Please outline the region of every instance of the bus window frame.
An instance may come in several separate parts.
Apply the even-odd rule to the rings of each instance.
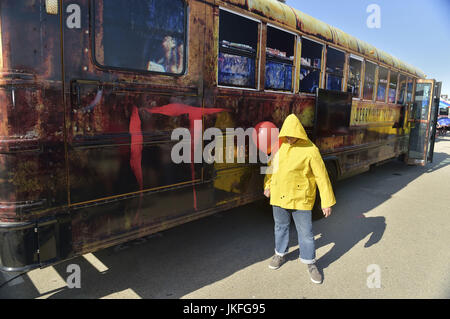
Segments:
[[[409,74],[406,74],[406,84],[405,100],[405,104],[408,110],[408,122],[414,121],[413,120],[414,105],[415,99],[417,81],[418,78],[414,77]],[[408,84],[411,79],[412,83],[411,100],[408,100]]]
[[[375,96],[375,102],[382,103],[387,103],[387,101],[389,85],[390,77],[389,79],[390,73],[390,69],[381,65],[378,65],[377,68],[377,88]],[[378,90],[380,86],[380,73],[381,69],[387,70],[386,71],[386,86],[385,90],[384,99],[383,100],[379,100],[378,97]]]
[[[189,15],[190,11],[189,9],[188,0],[179,0],[184,2],[184,35],[183,39],[184,43],[183,64],[183,69],[181,73],[161,72],[148,70],[128,68],[105,65],[102,64],[97,61],[96,50],[96,5],[97,1],[89,1],[89,6],[90,22],[89,31],[92,35],[90,40],[92,48],[92,61],[95,66],[100,69],[106,71],[110,70],[127,73],[131,73],[150,76],[151,75],[161,75],[173,77],[181,77],[187,75],[188,68],[187,63],[188,65],[188,49],[189,45],[188,41],[189,39],[188,35],[189,31]]]
[[[390,69],[389,68],[388,85],[388,90],[387,103],[390,104],[394,104],[396,105],[398,100],[399,88],[400,72],[396,70]],[[391,81],[391,77],[392,73],[397,73],[397,77],[396,92],[394,102],[391,103],[389,100],[389,96]]]
[[[331,45],[326,45],[326,56],[324,64],[324,77],[323,88],[327,89],[328,91],[327,84],[327,74],[336,75],[336,73],[329,72],[325,71],[327,70],[328,60],[328,49],[332,49],[340,52],[344,54],[344,61],[342,74],[341,89],[338,91],[334,90],[334,91],[339,92],[343,92],[344,85],[346,78],[345,70],[347,61],[347,53],[346,51],[339,48],[334,47]]]
[[[411,100],[408,100],[408,85],[407,85],[406,89],[406,103],[414,103],[415,97],[415,92],[416,88],[417,80],[415,77],[408,75],[407,78],[407,83],[408,84],[410,80],[412,81],[412,87],[411,96]]]
[[[323,89],[323,85],[324,79],[323,80],[324,70],[324,66],[326,62],[325,60],[326,58],[326,51],[327,43],[311,38],[307,36],[301,35],[300,37],[299,35],[300,43],[300,54],[298,58],[300,60],[299,63],[299,69],[301,70],[302,66],[301,61],[302,56],[303,58],[303,39],[305,39],[316,43],[322,45],[321,64],[319,78],[319,83],[318,87]],[[311,96],[316,96],[316,93],[304,92],[301,91],[300,79],[298,77],[297,82],[297,86],[298,94],[302,95]],[[304,66],[307,67],[308,69],[308,66]]]
[[[406,73],[400,71],[399,74],[398,84],[398,88],[396,104],[400,103],[399,102],[399,99],[401,91],[401,85],[400,87],[401,81],[400,82],[401,78],[403,75],[405,82],[405,89],[404,100],[402,104],[398,104],[400,105],[407,105],[407,87],[408,79],[409,75]]]
[[[261,71],[261,60],[262,54],[261,50],[262,40],[262,20],[252,17],[219,5],[218,9],[219,17],[217,28],[218,35],[217,40],[217,58],[219,57],[220,51],[220,40],[219,36],[220,28],[220,10],[226,11],[226,12],[237,15],[244,18],[251,20],[258,23],[258,36],[256,52],[257,52],[255,56],[257,60],[255,64],[255,88],[244,87],[224,85],[219,85],[219,75],[218,58],[216,61],[217,70],[216,75],[216,82],[218,88],[231,89],[243,90],[248,91],[260,91],[261,83],[260,79]]]
[[[360,74],[359,89],[359,93],[358,97],[351,96],[353,100],[362,100],[363,88],[364,78],[365,74],[364,71],[365,65],[365,61],[364,57],[361,57],[352,53],[350,53],[348,57],[347,65],[348,63],[347,77],[346,82],[347,80],[347,87],[348,85],[348,81],[350,77],[349,75],[350,69],[350,59],[352,59],[357,60],[361,62]]]
[[[378,65],[377,63],[367,59],[364,59],[364,76],[363,80],[361,100],[366,101],[374,102],[376,99],[376,95],[378,87],[377,83],[378,81]],[[366,65],[368,63],[370,63],[374,65],[375,67],[374,78],[373,82],[374,84],[372,96],[372,99],[365,99],[364,96],[364,88],[366,80],[365,81],[366,75],[366,70],[367,72]]]
[[[301,37],[296,33],[282,28],[271,23],[266,23],[266,49],[268,40],[267,35],[267,28],[269,27],[274,28],[279,30],[293,35],[294,37],[294,58],[292,62],[293,69],[292,72],[292,84],[291,82],[292,87],[290,91],[283,90],[269,89],[263,88],[264,92],[276,93],[285,94],[295,94],[297,89],[298,89],[296,84],[297,80],[297,61],[298,53],[297,46],[298,42]],[[260,52],[261,55],[266,53],[265,63],[267,64],[267,52]],[[266,65],[264,67],[264,81],[265,83],[266,74],[265,69]],[[262,43],[259,43],[260,48],[262,48]],[[261,57],[258,62],[261,64]],[[259,72],[262,72],[262,68],[260,68]]]

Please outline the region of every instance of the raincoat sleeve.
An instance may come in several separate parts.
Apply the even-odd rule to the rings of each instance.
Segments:
[[[271,179],[272,175],[271,174],[267,174],[265,175],[264,184],[264,190],[268,190],[269,189],[270,191],[270,187]]]
[[[330,180],[324,163],[319,151],[317,150],[313,156],[310,163],[311,168],[313,173],[315,177],[316,183],[319,189],[321,201],[321,208],[327,208],[333,206],[336,202],[334,194]]]
[[[278,159],[278,153],[279,155],[278,151],[273,158],[273,159],[269,161],[268,166],[264,180],[264,190],[270,189],[271,185],[272,177],[277,167]]]
[[[271,183],[272,177],[271,171],[272,167],[272,166],[270,161],[264,180],[264,190],[270,190]]]

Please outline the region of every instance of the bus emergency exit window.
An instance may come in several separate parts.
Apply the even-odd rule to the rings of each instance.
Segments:
[[[167,1],[163,0],[106,0],[93,1],[94,12],[95,58],[97,64],[106,67],[139,71],[181,75],[185,72],[186,56],[186,41],[187,7],[184,0]]]

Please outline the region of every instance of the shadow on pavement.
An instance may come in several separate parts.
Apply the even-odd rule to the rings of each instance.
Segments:
[[[260,262],[262,266],[266,269],[274,250],[273,223],[271,208],[265,200],[199,220],[135,241],[96,252],[95,257],[108,267],[108,271],[100,272],[82,257],[53,266],[63,280],[68,277],[67,266],[71,264],[78,264],[81,269],[81,289],[73,289],[63,288],[52,291],[50,298],[99,298],[130,289],[143,298],[178,298],[228,277],[245,268]],[[382,240],[387,225],[384,217],[367,217],[363,215],[388,200],[393,195],[423,174],[438,170],[450,164],[449,156],[445,153],[435,153],[434,162],[425,167],[408,166],[398,161],[392,161],[361,175],[339,182],[336,188],[337,203],[330,218],[313,222],[314,233],[321,236],[316,241],[316,249],[329,244],[335,244],[323,255],[318,257],[319,265],[323,268],[329,267],[349,251],[359,242],[370,235],[364,246],[368,249]],[[22,276],[24,283],[0,289],[0,298],[34,298],[42,296],[28,276]],[[297,246],[295,229],[292,222],[290,247]],[[298,259],[298,249],[289,254],[288,259]],[[232,290],[229,298],[233,297]]]

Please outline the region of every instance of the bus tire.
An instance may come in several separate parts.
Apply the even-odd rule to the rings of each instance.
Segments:
[[[318,188],[317,187],[315,203],[312,210],[312,220],[319,220],[324,217],[322,210],[321,204],[320,193]],[[324,163],[326,164],[325,165],[334,191],[338,175],[336,163],[332,161],[328,161]]]

